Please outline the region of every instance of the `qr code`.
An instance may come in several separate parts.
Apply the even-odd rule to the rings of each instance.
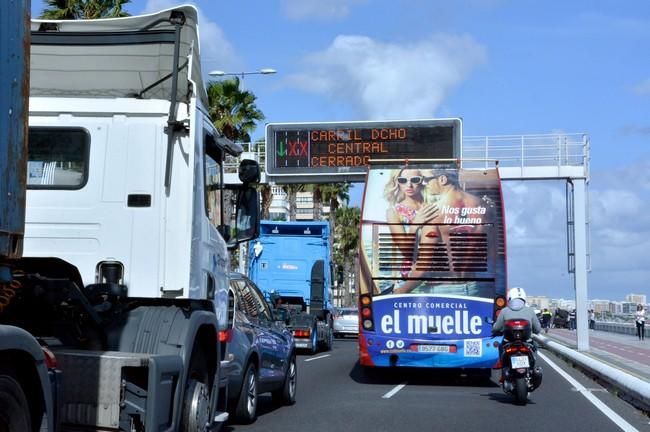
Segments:
[[[467,357],[482,357],[482,341],[479,339],[465,339],[464,342],[464,355]]]

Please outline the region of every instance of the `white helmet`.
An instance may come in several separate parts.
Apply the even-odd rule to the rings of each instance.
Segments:
[[[521,299],[525,304],[526,300],[526,293],[524,289],[519,287],[514,287],[509,290],[507,299],[509,303],[512,299]]]

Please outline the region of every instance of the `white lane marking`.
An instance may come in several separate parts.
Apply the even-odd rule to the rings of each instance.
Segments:
[[[406,383],[404,383],[398,385],[388,392],[381,397],[385,399],[386,399],[390,398],[406,386]]]
[[[320,359],[325,358],[330,356],[330,354],[324,354],[326,355],[321,355],[316,357],[312,357],[304,360],[306,362],[307,362]]]
[[[553,362],[545,355],[538,351],[538,355],[543,359],[557,372],[571,384],[580,393],[622,430],[626,432],[640,432],[631,425],[600,400],[594,396],[591,392]]]

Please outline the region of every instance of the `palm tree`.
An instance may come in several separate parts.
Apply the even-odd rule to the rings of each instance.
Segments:
[[[219,81],[212,81],[207,85],[208,105],[208,112],[212,122],[228,139],[237,142],[250,142],[250,134],[256,127],[255,121],[262,121],[265,117],[263,112],[257,108],[255,102],[257,98],[253,93],[240,89],[238,78]],[[239,256],[231,250],[231,266],[236,269],[239,265]],[[240,244],[240,248],[245,247]]]
[[[209,114],[214,124],[225,136],[234,141],[243,142],[250,142],[250,134],[256,127],[256,122],[261,121],[265,119],[263,112],[257,108],[255,102],[257,98],[253,93],[246,90],[241,90],[239,84],[239,78],[235,78],[218,81],[213,81],[209,83],[207,89],[209,108]]]
[[[314,184],[308,186],[308,190],[312,192],[313,196],[314,210],[313,220],[321,220],[322,218],[323,205],[328,205],[330,208],[330,220],[334,221],[336,214],[336,210],[342,202],[343,202],[346,206],[349,200],[349,193],[350,183],[334,183],[332,184]]]
[[[131,0],[45,0],[47,6],[43,11],[40,18],[62,20],[94,19],[103,18],[112,18],[129,16],[130,14],[122,9],[123,5],[130,3]]]
[[[360,209],[357,207],[351,207],[343,206],[334,211],[337,222],[334,229],[334,260],[336,264],[336,270],[335,274],[343,276],[338,282],[340,287],[350,287],[354,276],[354,270],[358,255],[358,249],[360,218]],[[349,292],[346,289],[343,303],[345,306],[352,304],[352,300],[349,296]]]
[[[281,186],[286,193],[289,206],[289,210],[288,221],[296,221],[297,206],[296,197],[297,193],[305,190],[306,186],[303,184],[288,184]]]

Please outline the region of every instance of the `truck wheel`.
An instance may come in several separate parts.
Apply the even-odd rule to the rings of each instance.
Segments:
[[[297,374],[296,359],[294,354],[290,360],[287,370],[283,386],[282,388],[273,392],[272,393],[273,400],[284,405],[293,405],[296,400]]]
[[[185,390],[184,398],[182,423],[181,427],[184,432],[207,431],[212,422],[210,410],[210,388],[209,369],[207,365],[206,355],[200,347],[200,343],[195,343],[191,356],[190,365]]]
[[[310,353],[312,355],[316,354],[318,351],[318,343],[319,345],[318,336],[318,328],[317,323],[314,323],[312,328],[311,341],[312,347]]]
[[[0,370],[0,431],[32,431],[29,407],[24,391],[12,375]]]
[[[329,326],[327,329],[327,333],[325,347],[325,351],[329,351],[332,349],[333,345],[333,331]]]
[[[243,424],[249,424],[255,421],[257,416],[258,389],[257,382],[257,371],[256,366],[250,362],[247,368],[235,411],[235,416],[238,421]]]

